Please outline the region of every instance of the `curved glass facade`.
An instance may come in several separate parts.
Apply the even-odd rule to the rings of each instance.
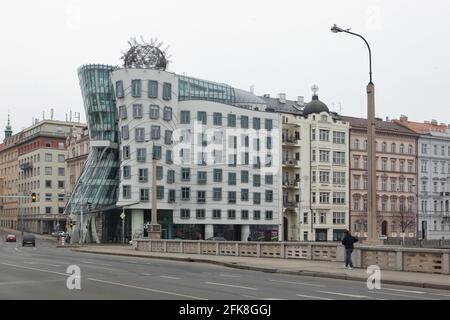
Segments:
[[[118,145],[118,125],[112,84],[110,80],[110,73],[117,68],[105,65],[87,65],[80,68],[78,72],[90,137],[90,151],[82,173],[78,180],[65,211],[66,214],[80,214],[82,204],[85,212],[106,208],[114,208],[117,200],[117,192],[119,185],[119,171],[120,167]]]
[[[179,101],[190,100],[204,100],[217,102],[230,105],[234,105],[235,101],[235,96],[234,89],[228,85],[215,83],[213,82],[202,80],[197,79],[179,75],[179,94],[178,99]]]

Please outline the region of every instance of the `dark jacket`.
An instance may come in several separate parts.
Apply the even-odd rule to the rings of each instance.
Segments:
[[[354,249],[354,243],[358,242],[358,240],[357,238],[350,235],[351,234],[346,234],[343,239],[342,242],[346,249]]]

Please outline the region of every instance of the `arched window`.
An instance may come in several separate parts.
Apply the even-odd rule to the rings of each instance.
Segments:
[[[411,154],[409,155],[413,154],[413,146],[410,144],[408,147],[408,154]]]
[[[354,149],[358,150],[360,146],[359,145],[359,139],[355,139],[354,142]]]
[[[382,145],[382,152],[386,152],[387,150],[387,146],[386,142],[383,142]]]
[[[396,153],[396,145],[397,144],[393,143],[391,145],[391,153]]]
[[[400,150],[399,151],[400,153],[404,153],[404,144],[402,144],[404,143],[400,144]]]

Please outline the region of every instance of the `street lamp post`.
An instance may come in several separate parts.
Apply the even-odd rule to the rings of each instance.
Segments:
[[[334,33],[344,32],[361,38],[367,46],[369,53],[369,82],[367,86],[367,98],[368,104],[367,108],[368,126],[368,201],[368,213],[367,217],[368,229],[367,242],[377,242],[377,229],[376,182],[376,149],[375,112],[375,102],[374,97],[375,87],[372,80],[372,62],[371,49],[368,43],[364,37],[356,33],[350,32],[350,29],[342,29],[335,25],[330,29]]]

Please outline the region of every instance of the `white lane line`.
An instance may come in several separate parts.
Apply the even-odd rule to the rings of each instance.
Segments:
[[[304,285],[318,287],[325,287],[325,285],[313,284],[300,282],[296,282],[280,280],[269,279],[269,281],[274,282],[285,283],[301,285]]]
[[[38,281],[33,280],[29,281],[22,281],[4,282],[0,282],[0,286],[16,285],[25,284],[39,283],[39,284],[43,283],[52,282],[60,282],[64,280],[64,279],[59,278],[61,279],[46,280]]]
[[[68,275],[69,274],[57,272],[48,270],[35,268],[22,266],[13,264],[5,263],[0,262],[0,265],[4,265],[14,267],[31,270],[43,272],[56,274],[65,276],[66,278]]]
[[[418,291],[408,290],[400,289],[388,288],[384,287],[380,290],[387,290],[401,292],[409,293],[420,294],[424,294],[427,293],[422,291]]]
[[[427,298],[419,296],[415,296],[402,294],[390,293],[375,291],[368,291],[368,293],[377,294],[392,296],[403,297],[411,298],[415,299],[430,300],[438,300],[440,299]]]
[[[146,265],[151,265],[152,263],[147,262]]]
[[[147,276],[152,276],[152,274],[146,273],[142,273],[142,275]]]
[[[176,280],[180,280],[180,278],[171,276],[159,276],[162,278],[172,279]]]
[[[211,282],[204,282],[207,284],[223,286],[230,287],[245,289],[250,290],[258,290],[257,288],[247,287],[234,285],[228,284],[219,283]]]
[[[207,300],[206,298],[202,298],[188,295],[180,294],[180,293],[164,291],[155,289],[141,287],[130,285],[114,282],[91,278],[88,278],[88,280],[96,282],[104,283],[112,285],[120,286],[125,287],[136,289],[153,292],[162,293],[170,295],[177,296],[194,299],[199,300]]]
[[[80,261],[82,263],[97,265],[102,266],[107,266],[111,267],[114,265],[109,264],[105,264],[93,262],[88,261],[84,260]]]
[[[301,297],[314,299],[325,300],[335,300],[331,298],[320,297],[318,296],[314,296],[306,295],[296,294],[296,296]]]
[[[247,297],[252,299],[267,300],[286,300],[288,299],[276,298],[265,298],[259,297],[248,295],[243,295],[241,296]]]
[[[37,262],[26,262],[24,263],[29,264],[36,265],[34,264],[43,265],[57,267],[61,267],[61,265],[52,264]]]
[[[320,291],[316,291],[319,292],[327,294],[343,296],[351,297],[356,298],[368,298],[370,297],[359,295],[355,295],[343,293],[337,292]]]
[[[219,274],[219,276],[226,277],[230,277],[235,278],[242,277],[239,275],[225,274]]]

